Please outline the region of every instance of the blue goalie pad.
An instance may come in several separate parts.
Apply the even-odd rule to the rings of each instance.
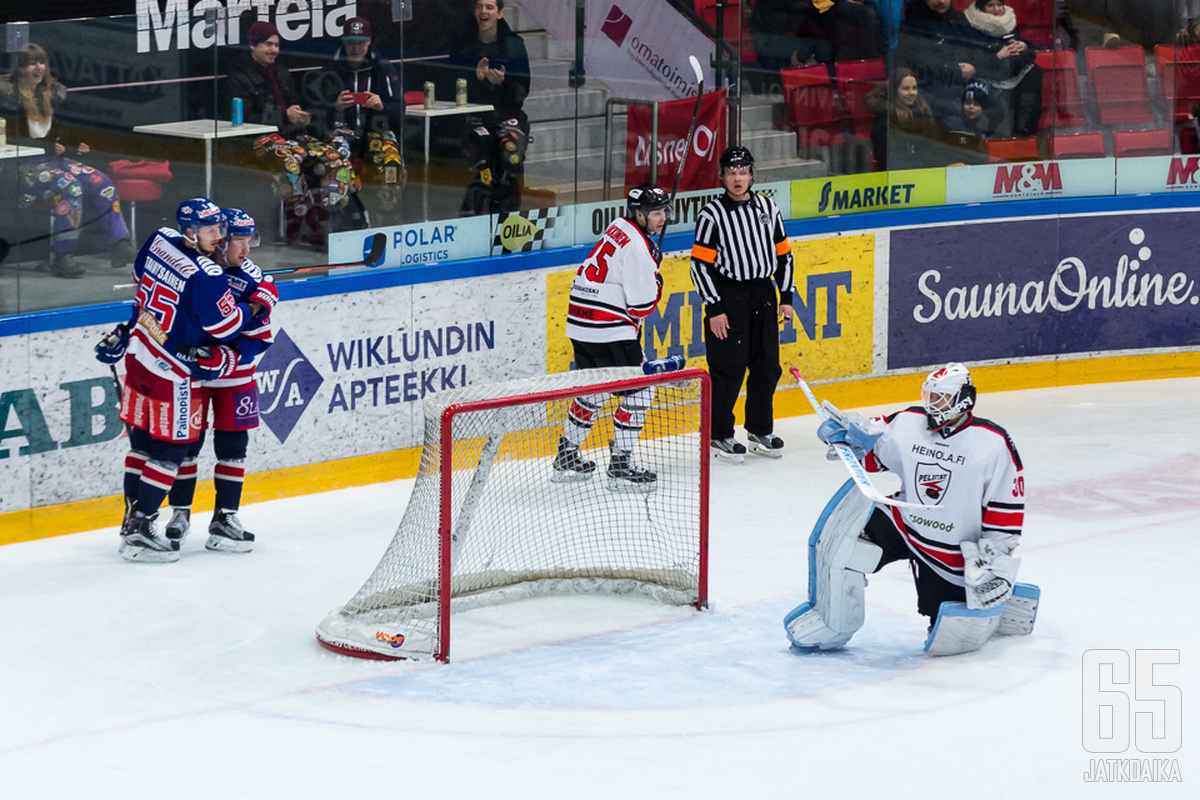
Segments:
[[[784,619],[785,630],[793,646],[806,649],[834,649],[844,646],[863,623],[865,611],[864,591],[866,584],[865,574],[874,571],[882,556],[881,548],[860,536],[874,508],[873,502],[862,494],[852,480],[843,485],[824,508],[809,539],[809,585],[808,600],[791,611]]]

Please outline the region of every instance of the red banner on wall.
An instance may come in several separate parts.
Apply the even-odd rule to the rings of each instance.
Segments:
[[[704,94],[701,101],[691,148],[684,163],[684,171],[679,184],[680,191],[714,188],[719,185],[718,164],[720,155],[726,147],[727,89]],[[681,159],[688,130],[696,104],[694,97],[658,103],[657,184],[669,191],[672,187]],[[651,180],[650,168],[652,141],[652,111],[651,107],[629,106],[628,111],[625,181],[626,192],[634,186]]]

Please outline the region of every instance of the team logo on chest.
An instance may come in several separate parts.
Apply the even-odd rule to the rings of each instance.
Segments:
[[[939,505],[944,497],[952,477],[952,471],[940,464],[927,462],[918,462],[915,468],[915,479],[914,484],[921,504],[929,506]]]

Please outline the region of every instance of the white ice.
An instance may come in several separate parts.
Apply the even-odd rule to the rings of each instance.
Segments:
[[[1035,634],[994,640],[974,655],[937,659],[922,654],[925,629],[905,566],[894,564],[870,580],[866,625],[843,652],[804,654],[790,650],[780,621],[806,594],[806,540],[821,507],[846,477],[840,463],[826,461],[811,416],[782,420],[777,429],[788,445],[782,461],[749,457],[743,466],[713,465],[710,609],[704,613],[630,599],[542,598],[456,615],[451,665],[373,662],[342,657],[319,648],[312,630],[324,614],[348,600],[380,558],[403,511],[411,483],[404,481],[249,506],[240,515],[260,539],[252,555],[209,554],[195,533],[176,565],[127,564],[118,558],[115,528],[0,548],[0,797],[9,799],[410,797],[491,798],[831,798],[971,798],[1180,797],[1200,783],[1196,715],[1200,633],[1195,595],[1200,505],[1200,377],[981,395],[978,412],[1008,428],[1023,455],[1029,489],[1021,578],[1042,586],[1042,605]],[[1154,680],[1180,687],[1185,705],[1183,747],[1173,754],[1092,754],[1083,749],[1083,653],[1090,649],[1178,649],[1182,663],[1156,667]],[[1177,758],[1181,784],[1085,783],[1092,758]],[[1130,709],[1163,718],[1163,704],[1135,701]]]

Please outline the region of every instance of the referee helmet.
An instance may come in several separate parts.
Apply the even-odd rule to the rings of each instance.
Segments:
[[[722,174],[726,168],[739,167],[749,167],[752,177],[754,173],[754,158],[749,149],[743,146],[733,146],[725,149],[719,159],[719,167]]]

